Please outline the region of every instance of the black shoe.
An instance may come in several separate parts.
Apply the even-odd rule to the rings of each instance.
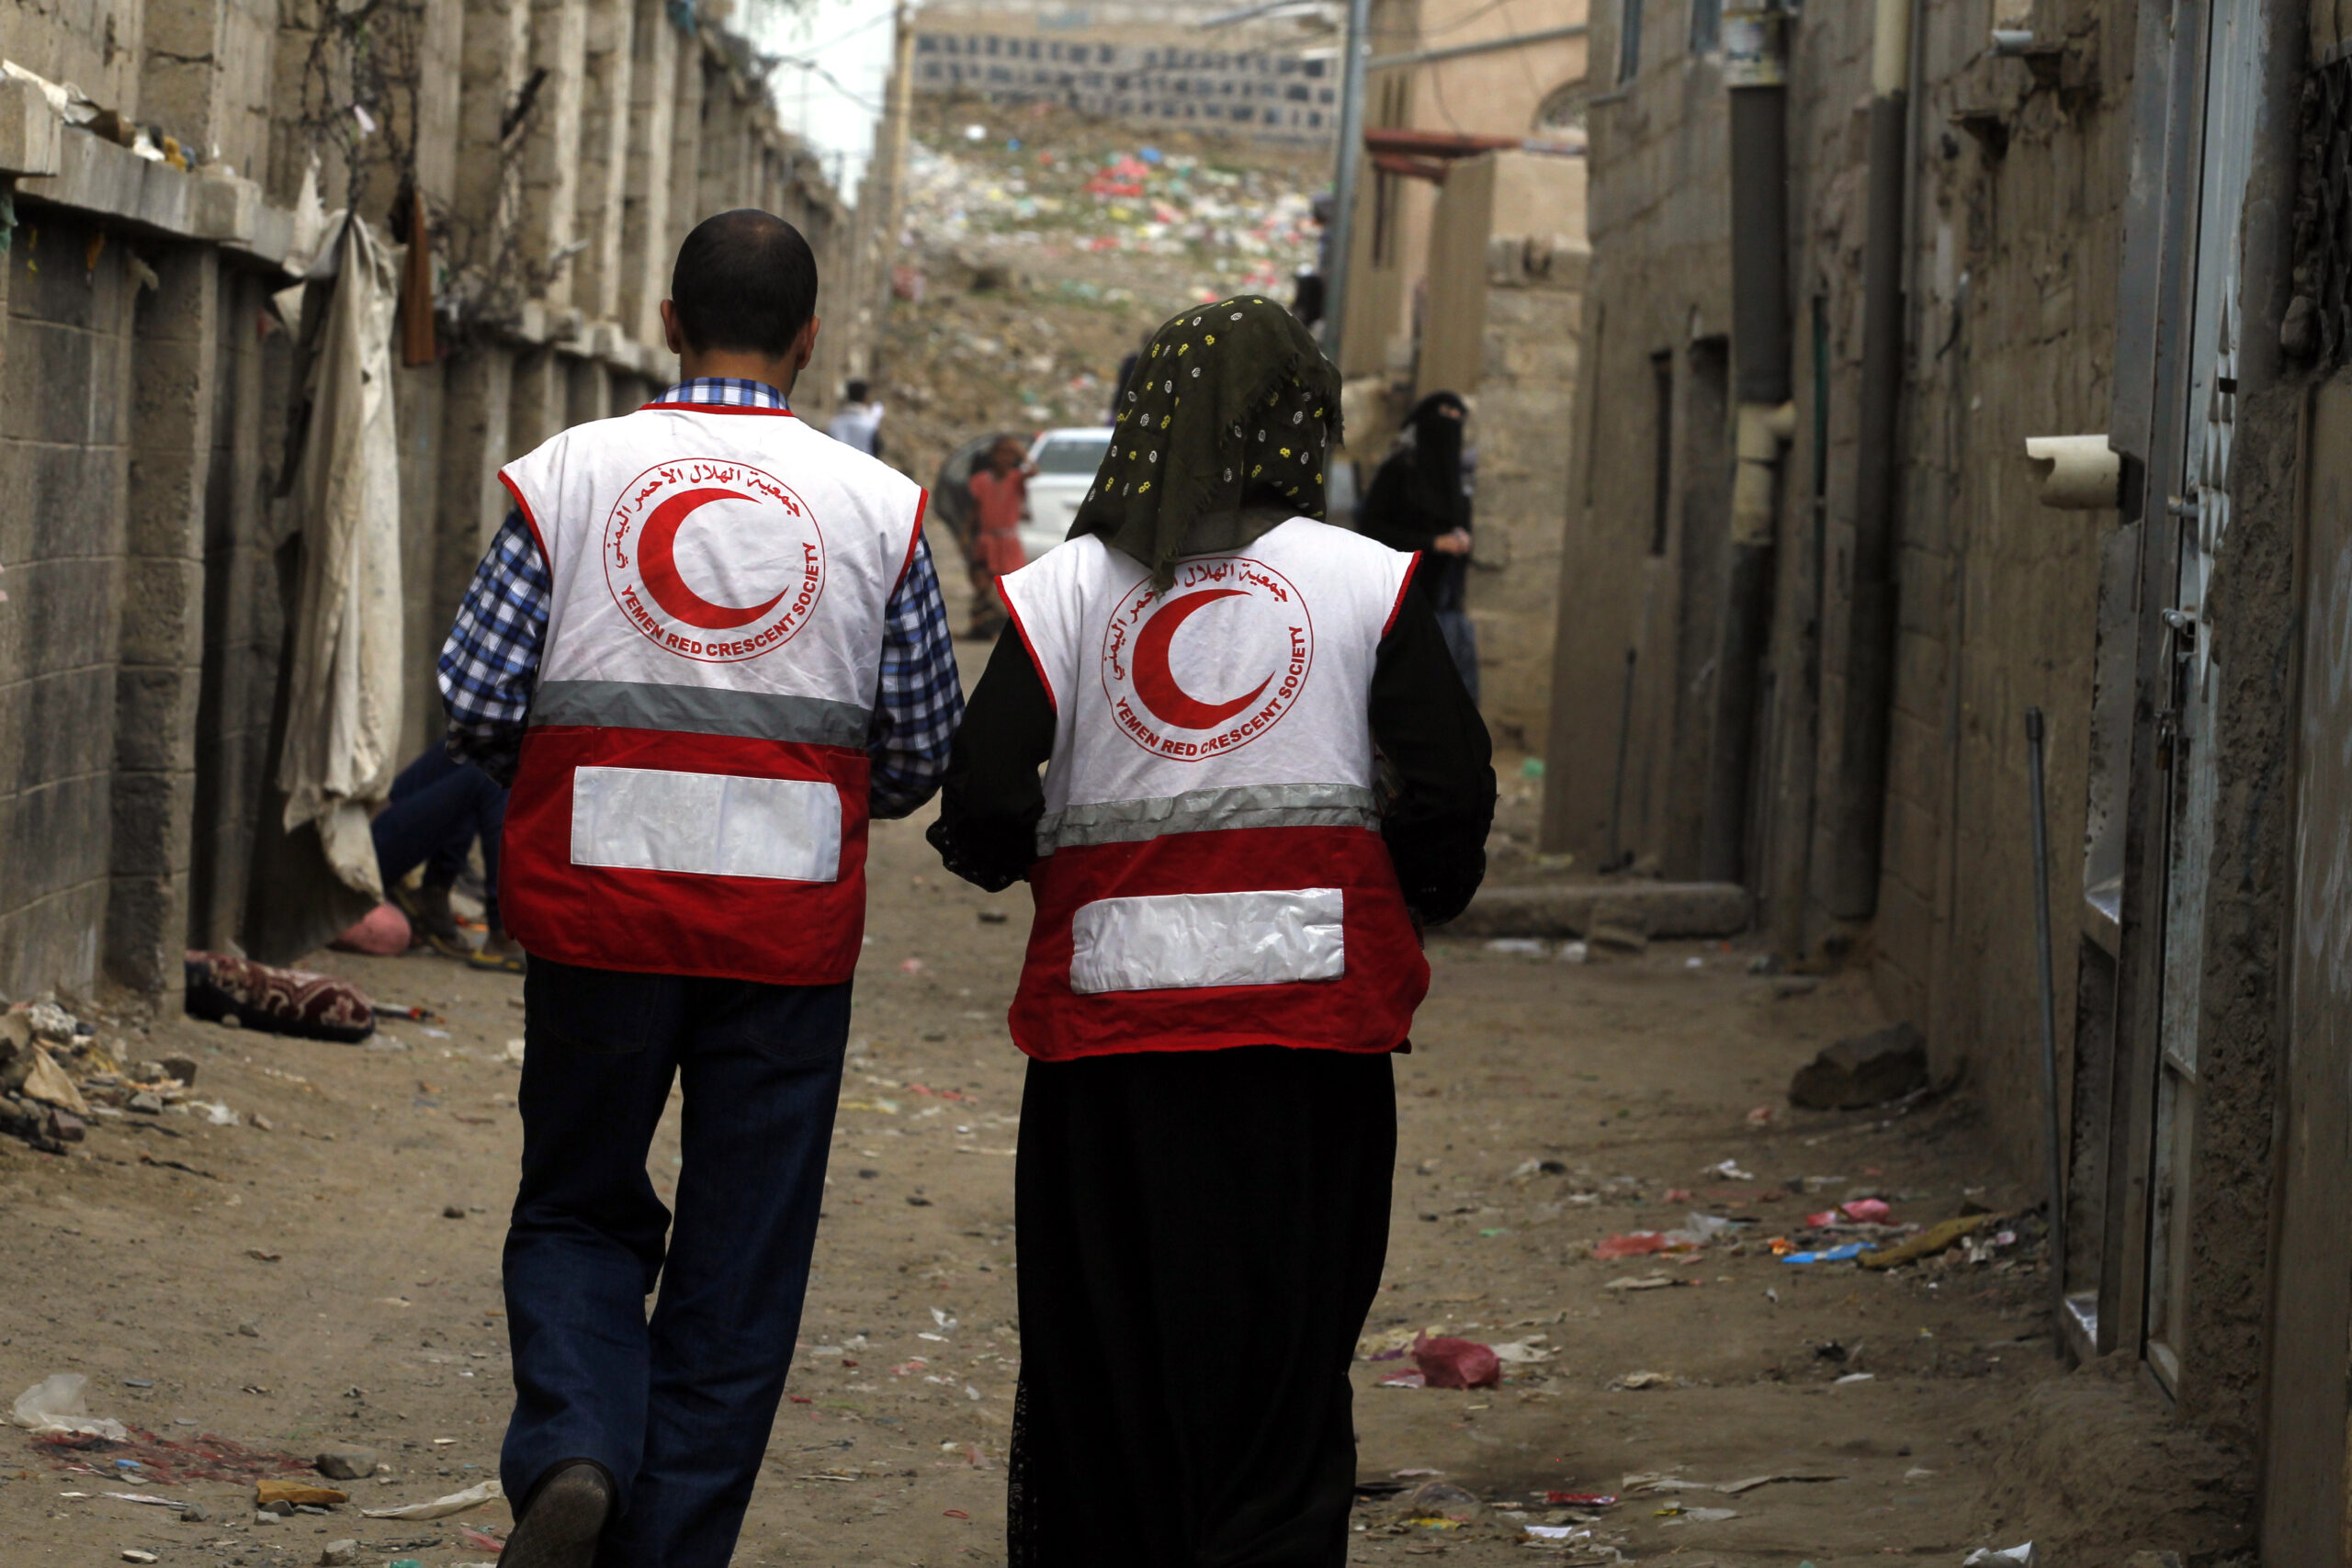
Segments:
[[[458,932],[450,901],[450,887],[427,883],[413,890],[396,885],[392,889],[392,898],[408,918],[417,939],[447,953],[446,943],[459,943]]]
[[[615,1504],[614,1485],[601,1464],[577,1459],[558,1463],[536,1486],[500,1558],[501,1568],[591,1568],[603,1529]]]

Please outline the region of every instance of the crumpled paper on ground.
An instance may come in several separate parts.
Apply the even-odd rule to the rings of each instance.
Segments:
[[[455,1515],[504,1495],[500,1482],[492,1479],[458,1492],[429,1501],[387,1509],[361,1509],[366,1517],[407,1520],[433,1520]]]

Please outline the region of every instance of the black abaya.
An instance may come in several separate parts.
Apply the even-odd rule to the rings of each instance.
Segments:
[[[1210,1052],[1124,1054],[1028,1067],[1016,1171],[1023,1361],[1012,1459],[1008,1529],[1011,1568],[1343,1568],[1356,1460],[1348,1367],[1383,1271],[1396,1135],[1390,1056],[1261,1046]]]

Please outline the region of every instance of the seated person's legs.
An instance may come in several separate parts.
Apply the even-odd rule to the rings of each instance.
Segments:
[[[490,881],[487,917],[493,932],[499,932],[495,902],[496,844],[507,793],[478,767],[452,761],[436,746],[410,764],[395,782],[390,805],[370,824],[380,873],[388,889],[431,946],[451,956],[471,958],[474,950],[460,938],[449,903],[449,893],[477,838],[483,841]],[[412,896],[399,886],[420,864],[425,868],[420,889]]]

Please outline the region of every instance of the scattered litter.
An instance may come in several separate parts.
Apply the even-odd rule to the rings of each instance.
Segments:
[[[1589,962],[1589,948],[1587,942],[1582,941],[1572,941],[1562,943],[1555,955],[1557,962],[1581,964]]]
[[[1406,1371],[1387,1375],[1380,1379],[1376,1386],[1393,1388],[1419,1389],[1428,1386],[1425,1375],[1417,1371]]]
[[[1965,1216],[1942,1222],[1926,1231],[1862,1256],[1860,1260],[1861,1267],[1871,1269],[1887,1269],[1940,1253],[1987,1224],[2005,1216],[1990,1213]]]
[[[1657,1511],[1657,1516],[1665,1519],[1668,1525],[1715,1522],[1739,1517],[1737,1510],[1728,1508],[1708,1507],[1688,1508],[1676,1505]]]
[[[366,1517],[424,1520],[442,1518],[462,1512],[504,1495],[499,1481],[492,1479],[458,1492],[428,1501],[389,1509],[361,1509]]]
[[[349,1501],[348,1494],[339,1490],[300,1481],[278,1478],[266,1478],[255,1482],[254,1499],[257,1507],[281,1503],[292,1506],[334,1506]]]
[[[1463,1389],[1493,1386],[1500,1382],[1500,1358],[1493,1348],[1474,1341],[1453,1337],[1432,1337],[1423,1335],[1416,1339],[1410,1351],[1416,1365],[1427,1381],[1428,1386]]]
[[[1730,1180],[1751,1181],[1755,1179],[1754,1174],[1739,1168],[1736,1159],[1725,1159],[1704,1173],[1716,1175]]]
[[[1868,1372],[1853,1372],[1837,1378],[1834,1383],[1841,1385],[1874,1381],[1874,1374]]]
[[[1491,1348],[1494,1355],[1502,1362],[1511,1364],[1533,1364],[1552,1359],[1555,1352],[1539,1347],[1535,1342],[1545,1339],[1548,1336],[1539,1334],[1531,1336],[1522,1340],[1495,1345]]]
[[[1644,1371],[1630,1373],[1612,1381],[1609,1386],[1613,1391],[1635,1391],[1655,1388],[1673,1388],[1680,1386],[1680,1380],[1670,1374]]]
[[[1685,1242],[1698,1246],[1738,1240],[1743,1222],[1694,1211],[1687,1214],[1685,1227],[1666,1233],[1666,1238],[1670,1246]]]
[[[15,1401],[11,1416],[13,1423],[39,1434],[56,1434],[96,1438],[118,1442],[128,1440],[130,1433],[120,1422],[89,1416],[84,1395],[87,1379],[80,1373],[57,1373],[24,1392]]]
[[[1667,1235],[1654,1231],[1636,1231],[1610,1236],[1594,1246],[1593,1255],[1597,1259],[1605,1261],[1661,1253],[1675,1249]]]
[[[1843,1261],[1858,1258],[1868,1249],[1868,1244],[1857,1242],[1820,1250],[1789,1252],[1779,1259],[1783,1264],[1796,1265]]]
[[[1567,1526],[1548,1526],[1530,1524],[1522,1527],[1528,1534],[1538,1539],[1556,1540],[1567,1540],[1589,1537],[1591,1532],[1589,1529]]]
[[[1856,1222],[1875,1223],[1884,1221],[1891,1211],[1889,1204],[1882,1199],[1867,1198],[1848,1202],[1839,1206],[1843,1213]]]
[[[1584,1493],[1563,1491],[1546,1491],[1545,1497],[1547,1504],[1554,1506],[1603,1508],[1614,1506],[1620,1499],[1615,1494]]]
[[[1611,1281],[1602,1288],[1610,1292],[1639,1292],[1675,1287],[1682,1282],[1664,1274],[1654,1274],[1641,1277],[1626,1276]]]
[[[125,1548],[120,1551],[120,1558],[124,1561],[136,1563],[153,1564],[160,1561],[155,1553],[139,1549]]]
[[[1772,1108],[1769,1106],[1756,1106],[1747,1113],[1746,1119],[1749,1124],[1758,1126],[1769,1125],[1772,1119]]]
[[[2035,1558],[2033,1542],[2028,1541],[2008,1549],[1977,1549],[1963,1560],[1962,1568],[2033,1568]]]
[[[1419,1328],[1408,1325],[1365,1335],[1358,1340],[1357,1354],[1361,1359],[1368,1360],[1388,1360],[1399,1359],[1424,1331]]]
[[[1725,1495],[1736,1495],[1770,1484],[1781,1483],[1815,1483],[1842,1481],[1846,1477],[1836,1473],[1805,1472],[1778,1472],[1756,1476],[1720,1484],[1714,1490]]]
[[[1494,938],[1485,943],[1486,950],[1491,953],[1542,957],[1546,953],[1545,945],[1541,940],[1522,938]]]
[[[502,1552],[504,1542],[498,1536],[466,1526],[459,1526],[458,1532],[460,1541],[468,1547],[494,1553]]]
[[[30,1069],[17,1090],[22,1098],[48,1104],[76,1116],[88,1116],[88,1107],[70,1077],[43,1046],[34,1045],[30,1052]]]
[[[268,1263],[274,1263],[282,1260],[283,1253],[256,1247],[246,1249],[245,1256],[254,1260]]]
[[[104,1496],[140,1505],[168,1507],[176,1510],[187,1506],[184,1500],[147,1494],[107,1492]]]
[[[1440,1479],[1430,1479],[1416,1488],[1403,1500],[1407,1506],[1424,1513],[1432,1513],[1444,1507],[1477,1507],[1480,1500],[1466,1489]]]

